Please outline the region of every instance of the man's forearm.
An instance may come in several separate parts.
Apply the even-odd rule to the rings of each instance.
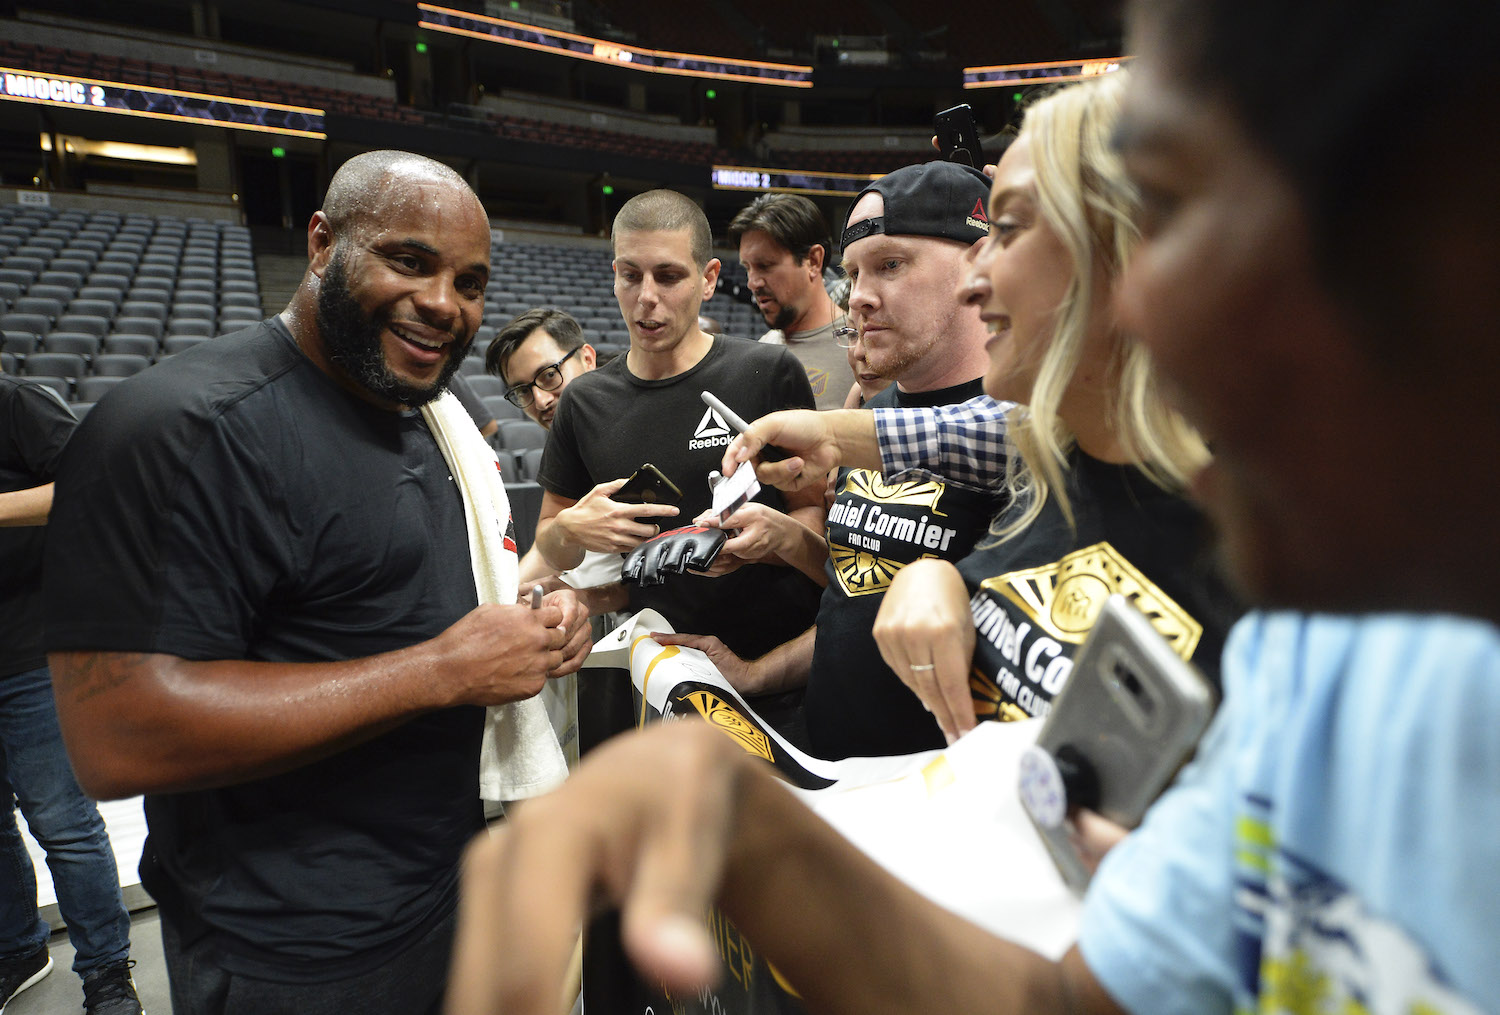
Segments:
[[[53,498],[53,484],[49,483],[37,487],[0,494],[0,526],[37,526],[46,524]]]
[[[534,695],[565,658],[563,629],[546,626],[557,621],[556,606],[534,611],[519,606],[480,606],[439,636],[405,648],[346,661],[295,663],[187,660],[173,655],[113,652],[54,652],[48,655],[58,712],[80,783],[93,795],[101,798],[195,789],[230,784],[289,770],[370,738],[415,715],[458,704],[500,704]]]
[[[558,573],[543,557],[538,547],[534,542],[533,546],[523,555],[519,563],[519,582],[523,590],[528,586]]]
[[[787,566],[796,568],[821,586],[827,586],[827,576],[824,566],[828,556],[827,545],[822,531],[826,520],[821,503],[816,506],[807,506],[787,511],[787,516],[794,524],[787,529],[787,538],[778,549],[777,556]]]
[[[737,792],[736,819],[720,897],[723,910],[801,995],[810,1011],[872,1015],[908,1015],[913,1012],[1065,1013],[1071,995],[1078,1013],[1117,1011],[1086,991],[1069,991],[1067,965],[1079,965],[1074,955],[1061,966],[1025,949],[999,939],[917,894],[857,849],[789,793],[764,766],[747,758]]]
[[[157,654],[67,652],[48,655],[59,715],[79,781],[91,795],[103,799],[146,793],[209,788],[286,771],[384,732],[403,718],[440,705],[420,677],[438,661],[429,648],[419,647],[343,662],[282,664],[235,661],[198,662]]]
[[[590,617],[627,609],[629,601],[629,595],[625,586],[618,581],[609,584],[574,590],[575,594],[588,611]]]
[[[817,628],[813,626],[795,638],[773,649],[765,655],[750,663],[756,678],[756,687],[748,693],[763,694],[780,692],[805,686],[809,677],[813,655]]]
[[[533,548],[538,551],[545,562],[557,572],[569,570],[582,562],[585,552],[584,548],[569,541],[565,528],[555,517],[539,521]]]
[[[881,457],[873,413],[868,410],[857,409],[853,410],[834,410],[818,414],[826,418],[832,438],[836,445],[840,464],[845,467],[877,470],[881,469]]]

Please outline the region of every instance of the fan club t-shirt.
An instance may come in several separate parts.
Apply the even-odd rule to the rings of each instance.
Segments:
[[[813,754],[832,759],[905,753],[944,746],[941,731],[919,700],[884,663],[871,632],[885,592],[902,567],[922,557],[956,561],[966,555],[983,535],[1002,498],[994,492],[963,487],[924,473],[887,480],[876,471],[841,470],[826,525],[829,558],[825,568],[829,580],[820,604],[816,642],[804,707]],[[976,380],[931,392],[901,392],[893,385],[871,400],[871,406],[922,407],[960,403],[981,393],[981,380]]]

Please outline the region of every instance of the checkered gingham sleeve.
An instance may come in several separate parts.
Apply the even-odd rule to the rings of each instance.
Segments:
[[[929,408],[881,408],[873,409],[884,474],[888,479],[913,471],[938,475],[951,482],[982,489],[996,489],[1003,484],[1006,466],[1005,414],[1015,405],[982,395],[958,405]]]

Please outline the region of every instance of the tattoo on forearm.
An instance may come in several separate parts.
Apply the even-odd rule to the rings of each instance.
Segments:
[[[66,665],[54,668],[54,675],[60,690],[68,690],[74,702],[81,703],[128,683],[147,656],[142,653],[97,653],[78,656]]]

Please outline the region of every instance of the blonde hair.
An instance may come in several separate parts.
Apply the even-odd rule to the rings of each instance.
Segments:
[[[1059,89],[1028,108],[1020,132],[1031,138],[1039,212],[1069,252],[1074,272],[1054,318],[1053,333],[1040,360],[1029,403],[1011,410],[1007,419],[1008,440],[1014,448],[1007,465],[1006,488],[1016,509],[997,518],[991,533],[1003,540],[1025,529],[1036,519],[1049,497],[1055,497],[1070,526],[1076,522],[1065,487],[1067,460],[1076,439],[1058,412],[1080,361],[1100,282],[1112,283],[1123,273],[1140,238],[1135,222],[1140,202],[1113,147],[1112,137],[1128,72],[1121,71]],[[1125,452],[1158,486],[1181,491],[1190,476],[1209,459],[1200,436],[1162,399],[1146,350],[1126,336],[1117,336],[1108,362],[1110,422]]]

